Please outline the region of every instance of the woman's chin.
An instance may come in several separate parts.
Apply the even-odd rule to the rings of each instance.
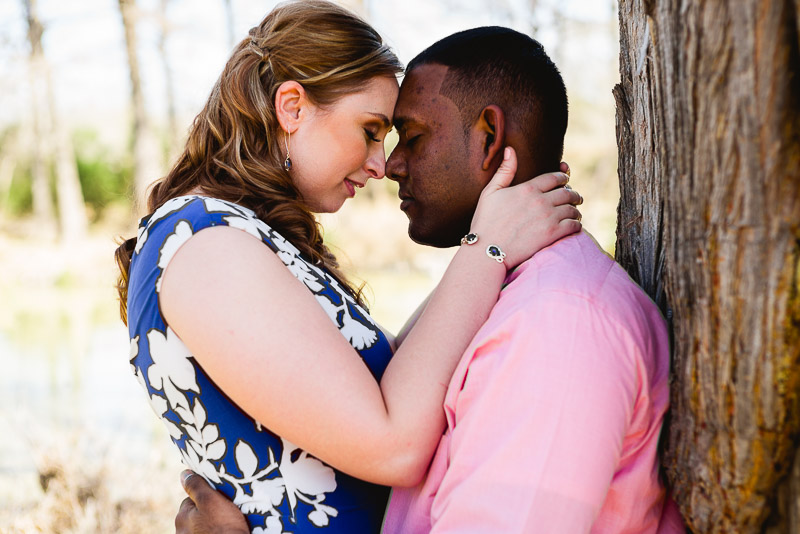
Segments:
[[[310,207],[310,210],[314,213],[322,214],[325,213],[329,213],[330,214],[338,212],[342,207],[347,199],[343,198],[338,200],[330,199],[324,202],[319,203]]]

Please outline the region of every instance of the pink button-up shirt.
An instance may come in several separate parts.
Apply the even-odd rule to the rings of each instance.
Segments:
[[[434,456],[426,480],[416,488],[394,490],[385,519],[384,533],[590,533],[662,533],[685,532],[681,519],[658,477],[657,443],[668,401],[669,350],[665,323],[656,306],[613,260],[603,253],[589,235],[582,233],[562,240],[540,252],[512,272],[491,315],[467,349],[449,385],[444,405],[448,426]]]

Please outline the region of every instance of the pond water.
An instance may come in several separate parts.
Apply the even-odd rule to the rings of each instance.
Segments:
[[[41,465],[68,458],[73,466],[108,461],[112,458],[136,464],[151,455],[150,447],[169,449],[167,436],[151,411],[142,391],[130,371],[127,355],[127,332],[123,325],[90,325],[85,341],[85,351],[75,352],[66,344],[53,351],[37,345],[21,346],[11,341],[6,333],[0,331],[0,356],[4,371],[0,377],[0,424],[5,430],[0,445],[0,501],[6,505],[22,506],[41,497],[38,479]],[[174,457],[175,476],[181,470],[177,453],[169,451]]]

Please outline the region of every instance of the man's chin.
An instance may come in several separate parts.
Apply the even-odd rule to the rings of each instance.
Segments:
[[[443,233],[438,233],[427,230],[419,229],[410,221],[408,230],[408,234],[411,240],[418,244],[438,248],[450,248],[459,244],[458,240],[455,240]]]

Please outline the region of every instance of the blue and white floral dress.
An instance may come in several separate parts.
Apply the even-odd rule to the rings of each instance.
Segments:
[[[296,278],[304,284],[362,358],[376,379],[380,379],[391,357],[391,348],[386,338],[367,313],[329,273],[303,259],[297,249],[246,208],[218,199],[186,195],[170,200],[141,222],[135,251],[131,262],[128,307],[131,344],[130,363],[134,373],[146,392],[153,409],[165,424],[185,463],[235,502],[246,516],[253,533],[299,533],[312,531],[362,533],[379,531],[388,495],[388,488],[361,481],[334,469],[263,427],[234,404],[207,376],[175,333],[164,322],[158,302],[162,274],[178,248],[195,233],[205,228],[226,225],[248,232],[272,249]]]

